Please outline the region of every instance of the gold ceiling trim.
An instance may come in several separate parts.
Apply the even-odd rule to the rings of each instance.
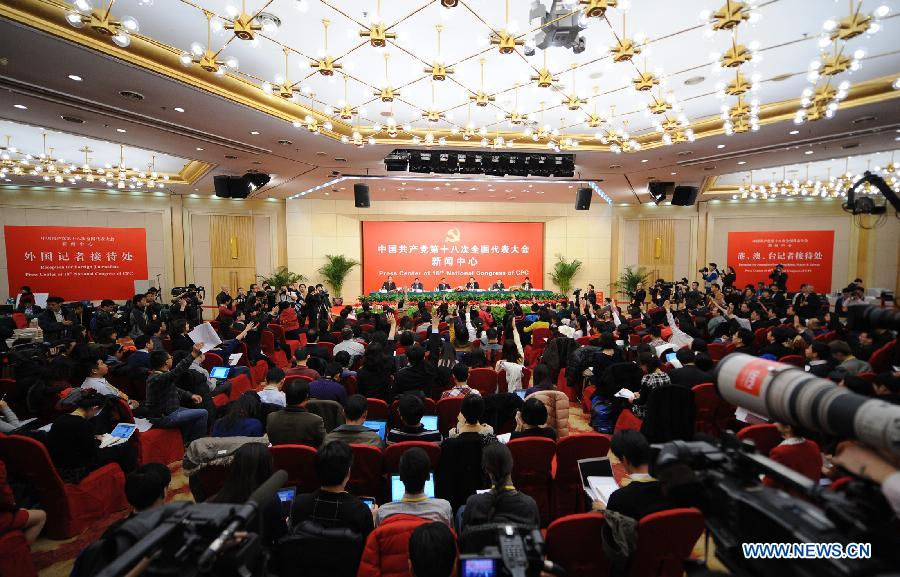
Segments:
[[[177,176],[179,180],[174,182],[177,184],[193,184],[208,173],[214,166],[214,164],[196,160],[191,160],[180,170]]]
[[[66,25],[63,15],[68,5],[57,0],[8,0],[0,5],[0,16],[109,56],[288,122],[299,120],[310,114],[321,124],[327,120],[332,122],[332,131],[319,130],[321,134],[339,141],[342,136],[351,137],[355,128],[342,121],[339,116],[332,117],[304,105],[267,97],[254,83],[231,75],[215,76],[204,73],[193,67],[185,68],[180,61],[181,50],[139,34],[132,34],[133,41],[127,49],[119,48],[105,37],[92,33],[89,27],[78,29]],[[900,97],[900,92],[892,88],[896,75],[874,79],[851,86],[848,97],[840,103],[838,110],[880,102]],[[435,144],[441,136],[447,140],[445,145],[459,148],[484,148],[477,139],[468,140],[448,129],[412,129],[409,138],[375,138],[376,144],[412,146],[412,136],[424,137],[428,133],[433,134]],[[760,105],[759,125],[765,125],[792,120],[801,99]],[[713,115],[690,123],[696,139],[721,135],[725,132],[720,115]],[[547,142],[531,140],[518,131],[491,130],[488,135],[515,141],[511,149],[532,149],[545,146]],[[610,152],[609,145],[593,144],[593,133],[574,133],[565,135],[579,142],[577,150]],[[641,151],[666,146],[654,131],[633,137],[642,145]],[[361,127],[368,132],[371,127]]]

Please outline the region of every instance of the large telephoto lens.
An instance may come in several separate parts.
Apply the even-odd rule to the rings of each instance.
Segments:
[[[889,450],[900,456],[900,407],[877,399],[856,394],[826,379],[819,378],[793,366],[734,352],[723,358],[716,367],[715,376],[718,393],[728,402],[779,422],[812,431],[840,437],[854,438],[874,448]]]

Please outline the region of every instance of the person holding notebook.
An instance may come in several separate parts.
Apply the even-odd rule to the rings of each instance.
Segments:
[[[448,500],[428,497],[425,491],[425,486],[431,474],[431,465],[429,457],[424,450],[418,447],[414,447],[404,452],[400,459],[399,466],[399,474],[404,487],[404,495],[400,500],[383,504],[375,513],[375,525],[380,526],[385,520],[394,515],[401,514],[413,515],[430,520],[444,523],[449,527],[453,527],[453,514],[451,505]]]

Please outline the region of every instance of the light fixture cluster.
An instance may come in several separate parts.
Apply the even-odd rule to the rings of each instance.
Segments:
[[[234,56],[222,57],[224,46],[218,50],[212,50],[212,34],[214,14],[204,10],[204,14],[207,20],[207,42],[206,47],[198,42],[192,43],[189,50],[181,54],[180,61],[185,67],[195,64],[205,71],[222,76],[230,71],[236,71],[239,65],[238,60]]]
[[[783,174],[781,179],[775,178],[774,172],[771,180],[763,182],[753,183],[753,175],[751,171],[750,184],[742,184],[732,196],[732,200],[774,200],[780,198],[804,197],[825,199],[830,198],[845,198],[850,187],[864,176],[848,170],[837,176],[830,175],[825,178],[810,178],[808,174],[809,169],[807,165],[807,177],[803,179],[789,179]],[[892,161],[888,165],[871,167],[870,171],[880,175],[895,192],[900,192],[900,165]],[[857,189],[858,195],[880,196],[881,192],[867,183]]]
[[[799,124],[808,121],[815,121],[825,118],[833,118],[841,101],[847,96],[851,83],[847,79],[835,84],[835,77],[845,73],[851,74],[859,69],[866,54],[865,48],[860,47],[850,50],[849,41],[863,35],[869,37],[880,30],[879,20],[887,16],[890,11],[889,6],[881,5],[870,14],[862,12],[862,0],[851,0],[849,14],[841,20],[829,19],[824,22],[818,44],[821,51],[818,57],[810,62],[807,77],[810,85],[804,89],[801,95],[801,107],[795,112],[794,123]]]
[[[139,31],[139,25],[136,19],[130,16],[124,16],[118,19],[114,18],[111,12],[116,0],[104,0],[101,9],[95,10],[90,0],[75,0],[70,9],[65,10],[65,19],[69,25],[75,28],[89,27],[100,35],[109,37],[113,43],[122,48],[128,47],[131,43],[131,35]]]

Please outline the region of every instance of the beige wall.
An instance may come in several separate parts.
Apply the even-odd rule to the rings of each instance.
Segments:
[[[392,220],[409,221],[427,220],[544,222],[544,272],[543,287],[553,288],[547,274],[552,267],[557,253],[569,259],[578,258],[584,263],[573,285],[582,286],[590,282],[599,290],[608,292],[610,264],[611,207],[595,201],[590,211],[575,211],[572,204],[483,203],[479,202],[457,203],[419,202],[374,202],[370,209],[356,209],[351,201],[300,199],[286,202],[288,266],[291,270],[305,275],[313,282],[321,282],[316,270],[324,263],[324,254],[341,254],[361,261],[361,220],[388,221]],[[361,294],[361,267],[356,267],[349,276],[343,290],[344,298],[355,298]]]
[[[238,214],[255,216],[257,274],[267,275],[276,267],[286,264],[284,216],[284,201],[240,200],[183,197],[161,192],[112,194],[103,192],[81,192],[51,189],[3,189],[0,193],[0,225],[29,225],[139,227],[147,230],[148,275],[150,286],[156,286],[156,275],[161,274],[160,280],[165,290],[191,282],[208,287],[207,301],[211,301],[217,291],[210,287],[209,272],[210,248],[208,216],[214,214]],[[8,288],[5,241],[0,229],[0,298],[6,300]],[[148,284],[143,282],[136,287],[142,291]]]

